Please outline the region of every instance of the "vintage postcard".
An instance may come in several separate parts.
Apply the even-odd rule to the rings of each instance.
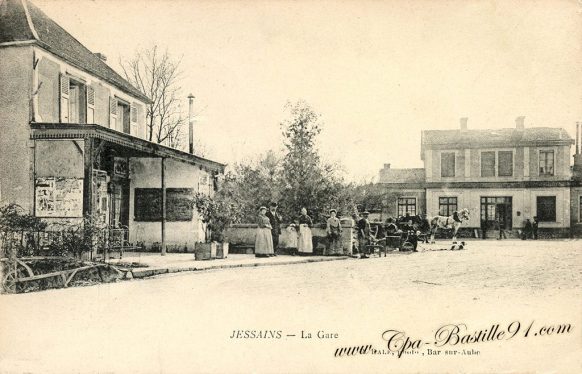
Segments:
[[[0,0],[0,373],[582,373],[582,2],[574,0],[321,1],[207,0]]]

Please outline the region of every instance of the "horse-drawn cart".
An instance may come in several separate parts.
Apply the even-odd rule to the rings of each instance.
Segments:
[[[388,250],[396,250],[404,252],[407,251],[415,251],[416,249],[415,241],[418,240],[414,231],[408,230],[399,230],[396,232],[386,233],[380,224],[373,225],[369,243],[367,246],[369,253],[375,253],[377,250],[380,257],[383,251],[385,257]]]

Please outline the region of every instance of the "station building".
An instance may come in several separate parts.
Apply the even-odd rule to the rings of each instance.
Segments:
[[[493,230],[497,223],[516,238],[528,219],[538,218],[540,235],[547,237],[569,237],[572,233],[571,227],[580,223],[581,188],[575,186],[570,160],[572,146],[575,142],[564,129],[544,127],[526,127],[524,117],[518,117],[513,128],[474,130],[467,128],[467,118],[461,118],[459,129],[453,130],[424,130],[421,135],[421,157],[425,168],[415,169],[393,169],[387,163],[380,172],[379,182],[385,189],[384,216],[425,213],[429,216],[450,215],[456,210],[467,208],[470,212],[470,220],[462,224],[465,235],[478,236],[484,231],[492,237],[498,234]],[[580,148],[577,142],[577,156]]]

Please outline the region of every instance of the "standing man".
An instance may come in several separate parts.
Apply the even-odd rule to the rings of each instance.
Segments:
[[[536,240],[538,239],[538,217],[536,216],[533,217],[533,222],[532,226],[533,230],[533,239]]]
[[[530,220],[531,219],[526,219],[526,221],[524,227],[524,231],[522,236],[522,240],[526,240],[531,237],[532,231],[532,224]]]
[[[505,231],[505,227],[501,222],[500,220],[496,219],[495,222],[495,227],[498,231],[499,229],[499,237],[496,239],[500,240],[503,239],[507,239],[507,237]]]
[[[269,210],[266,215],[269,219],[271,226],[271,232],[273,244],[274,252],[275,257],[277,252],[279,241],[279,236],[281,233],[280,225],[281,221],[281,216],[277,213],[277,209],[278,205],[276,202],[271,202]]]
[[[369,258],[368,254],[369,250],[367,246],[369,242],[370,230],[370,224],[368,218],[369,212],[365,211],[362,218],[358,222],[358,236],[359,244],[360,258]]]

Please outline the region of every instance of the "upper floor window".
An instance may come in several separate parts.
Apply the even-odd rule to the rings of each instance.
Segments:
[[[498,176],[513,176],[513,151],[498,151]]]
[[[455,175],[455,153],[453,152],[444,152],[442,153],[441,154],[441,177],[454,177]]]
[[[62,123],[86,123],[87,117],[87,88],[85,84],[79,80],[77,80],[66,75],[62,74],[60,77],[60,119]]]
[[[554,150],[539,150],[539,175],[543,175],[552,176],[554,175]]]
[[[481,176],[484,177],[494,177],[495,175],[495,167],[496,163],[495,156],[495,152],[493,151],[486,151],[481,153]]]
[[[405,216],[407,212],[408,213],[412,216],[416,215],[416,198],[398,198],[398,215],[401,216]]]

